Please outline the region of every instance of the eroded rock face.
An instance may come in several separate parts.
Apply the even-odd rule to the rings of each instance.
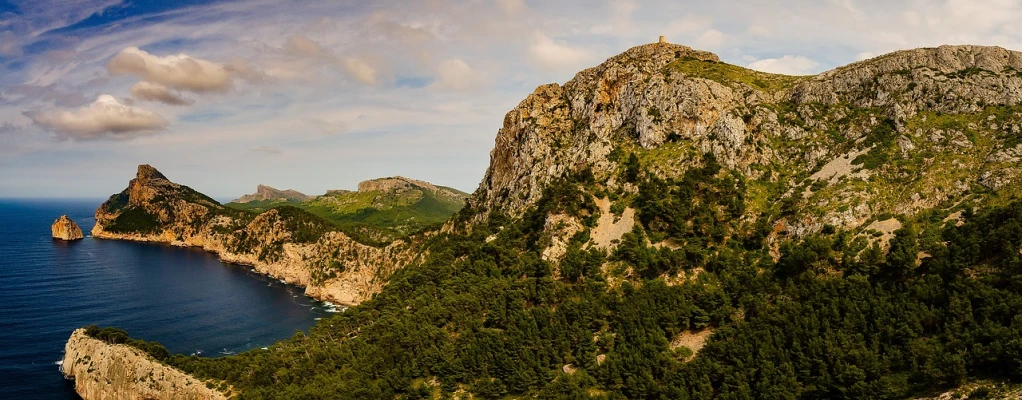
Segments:
[[[642,166],[659,177],[680,177],[686,170],[699,166],[702,153],[710,153],[725,167],[739,173],[746,182],[759,182],[772,190],[768,202],[790,201],[799,204],[794,214],[783,217],[789,234],[804,235],[819,231],[825,224],[854,229],[884,213],[911,213],[956,201],[979,185],[997,192],[1022,178],[1015,151],[1022,111],[1022,53],[986,46],[948,46],[902,51],[845,66],[815,76],[797,77],[766,74],[720,63],[715,55],[679,45],[656,43],[635,47],[577,75],[567,83],[542,85],[506,115],[497,136],[486,175],[468,203],[479,221],[493,210],[517,218],[542,197],[544,188],[552,182],[587,169],[612,192],[627,193],[620,179],[621,161],[616,154],[641,153],[654,160]],[[849,173],[829,175],[827,179],[809,178],[827,165],[847,164]],[[918,175],[917,170],[931,171],[929,176]]]
[[[213,200],[185,186],[172,182],[149,165],[141,165],[135,179],[131,180],[127,189],[113,196],[96,211],[96,224],[91,233],[96,238],[166,243],[180,246],[199,247],[217,254],[226,262],[252,266],[256,271],[306,288],[306,294],[318,299],[348,305],[355,305],[370,298],[381,290],[391,274],[413,258],[411,243],[397,241],[381,247],[362,244],[341,232],[328,232],[312,239],[303,237],[302,230],[308,228],[301,223],[295,224],[274,208],[254,217],[225,207]]]
[[[77,224],[66,215],[61,215],[51,226],[52,238],[68,241],[79,240],[84,238],[83,233]]]
[[[426,190],[436,194],[449,197],[459,198],[464,195],[444,187],[434,185],[428,182],[397,176],[394,177],[382,178],[363,181],[358,184],[358,192],[371,192],[375,191],[382,192],[400,192],[412,190]]]
[[[126,345],[113,345],[88,336],[83,329],[77,329],[72,334],[66,344],[61,369],[66,378],[74,379],[76,392],[85,400],[137,400],[146,399],[207,400],[228,399],[225,394],[210,388],[203,382],[179,370],[161,363],[150,357],[140,350]]]

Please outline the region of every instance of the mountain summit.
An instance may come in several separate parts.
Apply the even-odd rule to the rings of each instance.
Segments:
[[[811,76],[788,76],[764,73],[720,62],[714,54],[672,44],[658,43],[634,47],[596,67],[584,70],[566,83],[540,86],[505,117],[503,127],[499,130],[486,175],[469,202],[479,219],[494,211],[518,217],[538,201],[552,182],[587,170],[612,193],[635,193],[637,188],[621,177],[631,153],[646,168],[661,178],[677,178],[700,163],[705,153],[742,177],[755,197],[745,210],[747,219],[764,212],[769,204],[799,205],[777,220],[799,235],[818,231],[826,225],[855,229],[878,215],[913,213],[976,194],[977,188],[998,189],[1019,178],[1018,126],[1022,123],[1014,109],[1022,100],[1022,53],[987,46],[948,46],[900,51]],[[1016,192],[1013,187],[1006,192],[983,194],[984,199]]]
[[[768,74],[721,62],[711,53],[666,43],[638,46],[578,74],[565,84],[542,85],[505,116],[481,185],[448,222],[385,245],[358,244],[296,207],[282,206],[257,214],[223,208],[165,180],[137,178],[97,212],[97,226],[124,228],[144,217],[160,222],[144,239],[198,243],[250,261],[258,270],[299,275],[310,291],[361,304],[267,350],[214,359],[173,356],[166,363],[250,398],[709,398],[1018,398],[1020,373],[1022,278],[1022,54],[996,47],[948,46],[896,52],[808,77]],[[403,210],[444,210],[441,197],[408,179],[391,178],[362,184],[359,192],[335,191],[301,205],[357,217],[406,215]],[[88,363],[84,355],[63,365]]]
[[[259,201],[270,201],[299,202],[311,199],[312,197],[292,189],[284,190],[279,190],[272,187],[259,184],[255,193],[243,196],[231,202],[236,203],[247,203]]]

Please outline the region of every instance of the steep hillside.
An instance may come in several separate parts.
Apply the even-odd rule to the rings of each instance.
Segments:
[[[225,207],[214,200],[185,186],[172,182],[150,165],[140,165],[136,176],[125,190],[110,197],[96,212],[96,224],[91,233],[96,238],[155,242],[198,247],[216,253],[225,261],[253,266],[255,270],[285,281],[306,287],[306,293],[317,298],[351,305],[366,300],[380,290],[390,274],[414,258],[412,241],[423,239],[400,240],[381,244],[366,244],[352,238],[327,221],[294,207],[284,206],[257,214]]]
[[[634,48],[578,75],[564,85],[543,85],[507,115],[498,135],[486,176],[469,203],[482,216],[494,210],[516,218],[539,199],[550,182],[587,170],[612,193],[620,193],[627,201],[638,189],[622,176],[631,153],[658,178],[676,179],[700,163],[703,153],[712,154],[726,169],[744,181],[745,222],[764,215],[788,231],[800,235],[821,231],[825,225],[854,229],[886,215],[912,214],[931,209],[946,209],[964,200],[976,203],[1000,202],[1017,194],[1019,169],[1022,86],[1022,54],[995,47],[957,46],[901,51],[806,78],[766,74],[719,62],[712,54],[672,44],[650,44]]]
[[[73,332],[66,345],[61,369],[66,378],[74,380],[76,392],[85,399],[134,399],[217,400],[229,398],[212,382],[202,382],[162,363],[151,355],[136,347],[145,347],[147,343],[136,343],[133,347],[108,337],[108,333],[121,333],[121,339],[127,339],[121,331],[109,329],[100,333],[98,328],[91,327],[86,329],[78,329]],[[166,358],[166,350],[158,345],[152,347],[152,353],[157,353]],[[95,336],[105,337],[105,341]]]
[[[303,199],[264,196],[257,199],[251,195],[226,205],[231,208],[254,211],[263,211],[282,205],[291,205],[307,211],[335,224],[348,232],[358,232],[363,235],[381,240],[393,240],[445,221],[461,209],[468,194],[453,189],[403,177],[392,177],[364,181],[359,184],[358,191],[332,190],[323,195]]]
[[[414,246],[422,257],[397,269],[377,296],[269,349],[216,359],[172,355],[166,362],[201,379],[226,382],[244,398],[763,398],[861,398],[896,399],[952,393],[992,397],[1017,393],[1022,376],[1022,316],[1022,208],[1019,158],[1022,154],[1022,54],[995,47],[953,46],[897,52],[809,77],[771,75],[723,63],[713,54],[662,42],[635,47],[577,75],[565,85],[543,85],[505,116],[483,182],[455,218]]]

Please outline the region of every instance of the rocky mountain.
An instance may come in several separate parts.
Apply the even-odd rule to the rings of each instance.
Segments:
[[[944,395],[996,398],[1018,392],[1022,246],[1022,54],[991,46],[948,46],[900,51],[811,76],[772,75],[721,62],[716,55],[667,42],[634,47],[562,84],[540,86],[505,117],[481,185],[443,228],[388,247],[390,253],[357,254],[379,263],[377,296],[270,350],[217,359],[169,357],[169,364],[207,380],[221,380],[249,398],[911,398]],[[96,214],[106,227],[149,226],[132,222],[140,214],[158,222],[150,234],[164,241],[185,233],[206,248],[235,248],[250,237],[272,253],[279,234],[294,240],[315,226],[297,209],[272,209],[250,221],[158,178],[114,197]],[[401,179],[366,183],[359,192],[328,192],[328,197],[360,196],[366,193],[421,193],[423,185]],[[346,241],[284,244],[291,264],[305,264]],[[349,204],[383,204],[378,194]],[[174,193],[171,201],[148,192]]]
[[[246,195],[232,201],[232,203],[247,203],[261,201],[288,202],[299,202],[311,199],[312,197],[292,189],[284,190],[279,190],[272,187],[259,184],[255,193]]]
[[[307,288],[306,293],[316,298],[351,305],[364,301],[380,290],[388,275],[413,258],[411,242],[402,240],[381,244],[362,244],[320,218],[293,207],[282,207],[257,214],[228,208],[188,187],[172,182],[150,165],[141,165],[126,189],[103,203],[96,212],[96,224],[92,231],[93,238],[169,243],[175,245],[199,247],[219,255],[224,261],[252,266],[257,271]]]
[[[66,215],[61,215],[51,226],[51,234],[53,238],[68,241],[79,240],[84,238],[82,231],[77,224]]]
[[[85,329],[76,329],[65,345],[64,357],[61,363],[61,370],[66,378],[74,380],[76,392],[84,399],[172,399],[205,400],[228,399],[227,395],[215,389],[207,388],[206,383],[198,380],[174,368],[166,366],[137,348],[124,344],[111,344],[87,335]]]
[[[360,182],[357,191],[339,190],[330,190],[326,194],[301,200],[267,199],[228,203],[228,207],[244,210],[263,211],[285,204],[300,208],[335,224],[348,232],[355,232],[378,241],[390,241],[445,221],[461,209],[468,194],[451,188],[434,185],[428,182],[401,177],[387,177]]]
[[[1018,163],[1022,150],[1018,133],[1022,120],[1017,107],[1022,98],[1022,54],[996,47],[949,46],[901,51],[846,66],[814,76],[798,77],[767,74],[720,62],[713,54],[674,44],[657,43],[634,47],[596,67],[582,71],[567,83],[540,86],[504,118],[484,180],[469,202],[481,217],[491,210],[517,217],[542,197],[544,189],[556,180],[587,169],[612,192],[636,194],[638,188],[620,177],[628,153],[637,155],[641,164],[662,178],[677,177],[700,163],[702,153],[712,154],[722,165],[740,175],[747,185],[746,218],[766,212],[770,204],[788,204],[791,213],[771,221],[800,236],[819,231],[828,225],[850,229],[863,226],[878,216],[907,214],[954,205],[965,198],[980,202],[1004,200],[1017,193]]]
[[[438,196],[455,199],[464,199],[469,194],[450,188],[441,186],[437,186],[425,181],[411,179],[399,176],[382,178],[363,181],[358,184],[358,192],[363,193],[373,192],[392,193],[401,193],[419,190],[427,191]]]

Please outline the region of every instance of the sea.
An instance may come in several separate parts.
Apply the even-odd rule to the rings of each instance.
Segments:
[[[74,329],[87,325],[114,326],[125,330],[133,337],[162,343],[170,352],[211,357],[220,357],[266,346],[310,328],[317,320],[339,310],[333,305],[316,301],[304,295],[302,288],[284,283],[254,272],[250,267],[222,263],[215,255],[199,249],[91,238],[88,234],[95,222],[92,215],[102,200],[0,200],[0,399],[77,399],[72,382],[64,379],[59,369],[66,341]],[[66,242],[51,239],[50,226],[61,214],[68,214],[86,233],[85,240]]]

